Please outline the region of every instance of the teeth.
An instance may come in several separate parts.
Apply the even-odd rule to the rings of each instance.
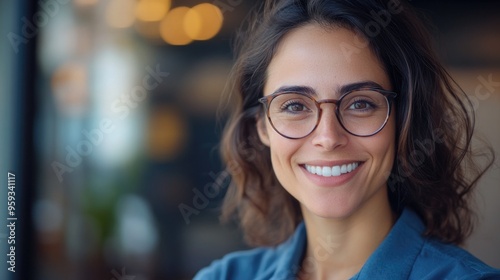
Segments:
[[[342,165],[340,171],[342,173],[347,173],[347,166],[346,165]],[[351,170],[352,172],[352,169]]]
[[[359,162],[353,162],[355,163],[346,164],[338,166],[331,166],[333,167],[325,166],[317,166],[305,165],[307,171],[313,174],[314,174],[326,177],[337,176],[348,173],[354,170],[359,166]]]
[[[341,174],[341,167],[339,166],[333,166],[332,169],[332,176],[340,176]]]
[[[328,177],[333,175],[332,168],[325,166],[323,167],[322,168],[322,172],[323,176],[324,176]]]

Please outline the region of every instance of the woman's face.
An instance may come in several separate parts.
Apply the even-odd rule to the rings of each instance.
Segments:
[[[346,218],[362,209],[375,209],[383,203],[388,204],[387,198],[386,181],[392,167],[395,154],[395,121],[393,112],[385,127],[378,133],[369,137],[354,136],[345,131],[339,123],[334,112],[335,104],[322,104],[323,113],[317,128],[307,137],[300,139],[288,139],[278,134],[272,127],[267,118],[262,118],[258,123],[259,136],[264,144],[270,147],[273,168],[278,179],[284,188],[301,203],[302,210],[323,218]],[[341,28],[326,29],[316,24],[309,24],[291,31],[282,40],[267,70],[267,79],[264,89],[264,95],[269,95],[284,87],[308,87],[313,89],[316,100],[340,98],[340,87],[365,82],[373,82],[387,90],[391,90],[390,81],[381,64],[368,47],[359,47],[359,38],[351,31]],[[312,174],[307,168],[322,169],[327,168],[354,169],[350,172],[335,176]]]

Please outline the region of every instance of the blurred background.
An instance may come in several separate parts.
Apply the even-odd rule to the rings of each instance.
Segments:
[[[1,263],[0,279],[190,279],[201,268],[228,252],[246,248],[236,224],[221,226],[218,219],[220,203],[230,179],[218,157],[218,144],[224,121],[224,112],[218,110],[224,88],[233,60],[231,45],[236,31],[256,2],[239,0],[45,0],[37,1],[0,1],[0,122],[1,220],[7,220],[7,171],[16,174],[16,274],[6,270],[8,231],[4,225],[0,231]],[[477,111],[477,133],[491,143],[500,159],[500,5],[497,1],[413,1],[412,4],[426,14],[428,23],[432,25],[439,52],[451,73],[470,96]],[[500,267],[500,170],[498,157],[495,165],[481,181],[476,198],[480,225],[465,247],[491,266]]]

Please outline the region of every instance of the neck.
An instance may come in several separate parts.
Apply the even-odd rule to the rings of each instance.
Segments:
[[[307,231],[307,249],[302,264],[300,279],[348,279],[357,273],[361,268],[369,257],[381,243],[392,227],[396,218],[390,207],[386,191],[378,198],[372,198],[371,201],[367,201],[364,206],[347,217],[336,219],[323,218],[316,216],[303,207],[302,210]]]

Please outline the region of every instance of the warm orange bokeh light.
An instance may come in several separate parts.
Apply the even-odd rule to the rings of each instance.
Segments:
[[[180,154],[185,148],[186,141],[188,137],[188,125],[179,110],[169,106],[164,106],[152,111],[148,127],[148,140],[147,144],[149,157],[160,160],[171,160]]]
[[[136,16],[139,20],[148,22],[161,21],[167,13],[170,8],[171,4],[171,0],[141,0],[137,3],[136,12]]]
[[[190,9],[187,7],[178,7],[171,10],[166,16],[163,20],[160,25],[160,30],[161,36],[166,43],[173,45],[186,45],[192,42],[192,38],[187,35],[185,31],[182,23],[184,20],[185,16]]]
[[[218,7],[212,4],[208,3],[203,3],[196,6],[189,10],[184,18],[183,24],[186,33],[191,39],[196,40],[207,40],[213,38],[220,30],[222,26],[223,21],[223,17],[222,13]]]

